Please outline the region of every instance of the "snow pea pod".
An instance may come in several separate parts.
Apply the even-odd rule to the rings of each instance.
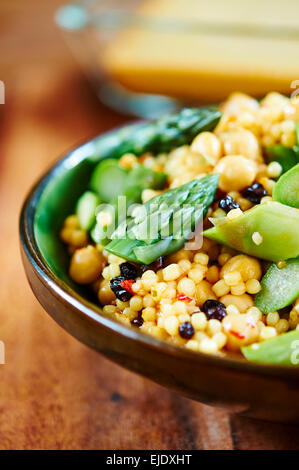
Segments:
[[[94,223],[96,219],[96,208],[100,203],[100,199],[97,194],[91,191],[86,191],[79,199],[77,203],[76,209],[76,213],[78,217],[81,228],[85,230],[90,230]]]
[[[279,269],[275,262],[271,265],[262,279],[261,284],[263,289],[255,296],[255,305],[264,313],[274,311],[281,309],[291,304],[299,295],[299,258],[291,259],[286,261],[285,267]]]
[[[273,199],[287,205],[294,207],[298,209],[299,207],[299,163],[292,168],[279,178],[278,182],[275,184],[273,192]]]
[[[241,215],[237,218],[231,220],[226,217],[214,219],[209,219],[216,225],[202,233],[206,237],[231,247],[241,252],[264,259],[272,261],[277,261],[292,258],[296,258],[299,254],[299,210],[274,201],[264,204],[256,205]],[[258,234],[258,240],[254,235]]]
[[[256,343],[242,348],[242,352],[247,360],[264,364],[295,366],[299,366],[299,331],[295,330],[260,343]]]

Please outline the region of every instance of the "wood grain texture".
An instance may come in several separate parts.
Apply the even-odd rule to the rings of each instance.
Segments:
[[[90,136],[124,122],[125,118],[98,104],[82,73],[51,22],[55,8],[62,2],[54,0],[18,2],[14,0],[2,0],[0,7],[0,27],[1,77],[6,83],[6,104],[0,107],[0,231],[1,235],[0,254],[1,263],[0,302],[0,340],[4,341],[6,350],[6,365],[0,365],[0,449],[271,449],[298,449],[298,428],[264,423],[229,415],[224,411],[193,402],[135,375],[111,363],[70,336],[54,323],[41,308],[31,292],[24,275],[19,255],[17,225],[21,202],[32,183],[64,151]]]

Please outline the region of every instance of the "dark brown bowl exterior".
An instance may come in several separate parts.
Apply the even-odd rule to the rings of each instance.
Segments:
[[[299,369],[290,367],[259,365],[236,359],[230,359],[192,352],[182,348],[176,347],[151,337],[134,328],[130,328],[105,315],[100,309],[82,297],[66,283],[57,277],[47,264],[39,250],[34,235],[34,215],[37,203],[45,187],[61,163],[59,162],[41,178],[29,195],[23,206],[20,221],[21,252],[25,271],[33,292],[41,304],[57,323],[79,340],[115,362],[156,382],[195,400],[208,404],[226,408],[230,411],[256,418],[274,421],[299,423]]]

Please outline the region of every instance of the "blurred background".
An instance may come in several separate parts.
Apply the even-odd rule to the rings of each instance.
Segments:
[[[251,421],[185,399],[107,361],[68,335],[47,316],[34,298],[24,276],[19,255],[17,226],[21,203],[32,184],[55,160],[72,147],[92,136],[137,117],[154,117],[188,104],[218,102],[235,89],[261,96],[270,89],[291,94],[290,82],[299,78],[298,50],[299,32],[299,4],[297,0],[255,0],[241,2],[237,0],[136,0],[78,1],[71,5],[62,0],[0,0],[0,79],[5,84],[5,104],[0,104],[0,255],[2,265],[0,276],[0,340],[5,343],[6,364],[0,366],[0,449],[133,449],[225,449],[244,448],[275,449],[298,448],[297,428]]]
[[[146,117],[153,117],[189,103],[214,103],[224,99],[231,92],[237,90],[262,97],[269,89],[289,93],[290,85],[298,70],[296,56],[299,37],[298,19],[299,5],[296,0],[255,0],[249,1],[221,0],[149,0],[82,0],[59,8],[55,15],[56,24],[60,27],[72,52],[92,80],[100,99],[112,107]]]
[[[154,117],[187,104],[204,103],[216,103],[224,99],[230,92],[239,90],[261,98],[269,89],[289,94],[291,82],[295,80],[298,69],[297,55],[299,39],[299,3],[295,0],[255,0],[241,2],[237,0],[211,0],[207,2],[203,0],[75,0],[71,3],[56,1],[39,3],[31,0],[24,5],[16,0],[3,0],[1,24],[4,72],[13,74],[17,69],[26,75],[33,72],[34,66],[47,68],[52,59],[58,67],[65,69],[73,63],[77,64],[91,85],[95,95],[100,101],[117,110],[139,116]]]

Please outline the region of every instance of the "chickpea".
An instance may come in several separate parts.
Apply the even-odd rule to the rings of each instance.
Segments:
[[[220,135],[224,132],[226,132],[235,127],[236,127],[237,123],[237,116],[230,114],[224,113],[226,114],[223,114],[219,122],[214,130],[214,132],[220,139]]]
[[[259,163],[258,166],[257,174],[256,176],[257,178],[262,177],[268,176],[267,175],[267,165],[264,163]]]
[[[226,113],[234,114],[238,115],[244,112],[250,112],[258,110],[259,105],[258,101],[254,99],[248,95],[240,92],[233,92],[228,98],[225,103],[222,107],[222,111]]]
[[[114,293],[113,292],[110,287],[110,283],[109,281],[104,279],[100,284],[100,287],[98,291],[98,297],[101,304],[104,305],[110,304],[116,298]]]
[[[180,250],[170,255],[169,254],[168,261],[170,263],[177,263],[182,260],[189,259],[187,260],[191,260],[193,255],[192,252],[184,249],[182,249]]]
[[[64,227],[72,228],[75,229],[80,228],[80,225],[79,220],[77,215],[71,215],[67,217],[64,222]]]
[[[291,99],[289,104],[290,105],[285,108],[285,114],[287,118],[287,119],[291,119],[296,122],[299,121],[299,97],[297,94],[297,96]]]
[[[80,284],[88,284],[96,280],[100,275],[104,266],[106,261],[103,255],[92,245],[87,245],[89,246],[76,250],[71,259],[70,266],[70,277],[76,282]]]
[[[245,314],[236,315],[228,315],[222,320],[222,325],[227,334],[227,346],[228,350],[234,351],[238,351],[241,347],[246,345],[251,344],[258,340],[259,333],[259,329],[256,322],[253,321],[249,316]]]
[[[222,147],[221,142],[216,135],[210,132],[202,132],[194,139],[191,145],[191,150],[196,153],[209,156],[216,162],[220,158],[222,154]]]
[[[119,163],[120,166],[126,169],[132,169],[132,168],[136,162],[137,164],[137,158],[134,154],[129,153],[125,154],[120,158]]]
[[[175,184],[180,185],[184,183],[193,179],[195,174],[203,173],[210,168],[210,166],[204,156],[198,154],[192,151],[189,146],[184,145],[178,148],[171,152],[167,161],[165,167],[164,171],[168,174],[175,179]],[[184,168],[184,172],[182,174],[182,167]]]
[[[234,190],[239,191],[243,189],[247,186],[252,184],[255,179],[257,172],[257,166],[255,162],[243,156],[239,155],[232,156],[228,156],[221,158],[214,169],[214,173],[220,173],[219,185],[220,189],[226,192]]]
[[[242,128],[238,128],[230,131],[221,135],[222,143],[223,141],[224,153],[226,155],[242,155],[246,157],[255,161],[261,160],[261,153],[259,143],[255,135],[250,131]]]
[[[236,306],[241,313],[243,313],[247,311],[250,307],[254,306],[254,304],[253,300],[251,296],[247,294],[237,295],[228,294],[221,297],[220,300],[225,306],[232,305]]]
[[[95,294],[98,294],[101,284],[101,280],[99,279],[98,279],[92,283],[91,286],[92,289]]]
[[[196,291],[195,295],[197,304],[201,307],[205,301],[209,299],[212,299],[216,300],[217,298],[212,290],[211,285],[210,283],[205,280],[202,280],[196,287]]]
[[[77,248],[81,248],[86,246],[88,243],[88,235],[86,231],[84,230],[78,229],[80,230],[75,230],[72,232],[71,241],[71,245]]]
[[[64,226],[60,232],[60,237],[63,242],[67,244],[70,244],[72,235],[74,229],[73,228]]]
[[[87,232],[81,229],[78,229],[67,226],[64,226],[61,231],[60,233],[60,237],[63,242],[66,243],[75,248],[80,248],[86,246],[88,242],[88,236]]]
[[[238,126],[236,127],[242,127],[242,128],[250,130],[257,138],[259,138],[260,132],[260,126],[258,121],[256,117],[256,113],[254,112],[245,112],[238,116]]]
[[[209,163],[208,163],[206,158],[202,155],[200,155],[191,151],[190,151],[186,153],[185,159],[183,164],[185,168],[185,171],[190,174],[191,178],[194,173],[200,174],[205,172],[210,168]],[[179,176],[181,174],[181,170],[182,169],[178,168],[179,172]]]
[[[245,255],[241,254],[231,257],[222,267],[220,273],[220,278],[224,278],[224,276],[230,272],[236,271],[240,273],[244,282],[248,281],[250,279],[255,279],[260,280],[262,273],[260,262],[256,259],[252,257]]]
[[[261,101],[261,103],[260,103],[262,107],[277,108],[275,109],[281,110],[287,106],[289,105],[290,101],[287,97],[277,92],[269,92]]]

